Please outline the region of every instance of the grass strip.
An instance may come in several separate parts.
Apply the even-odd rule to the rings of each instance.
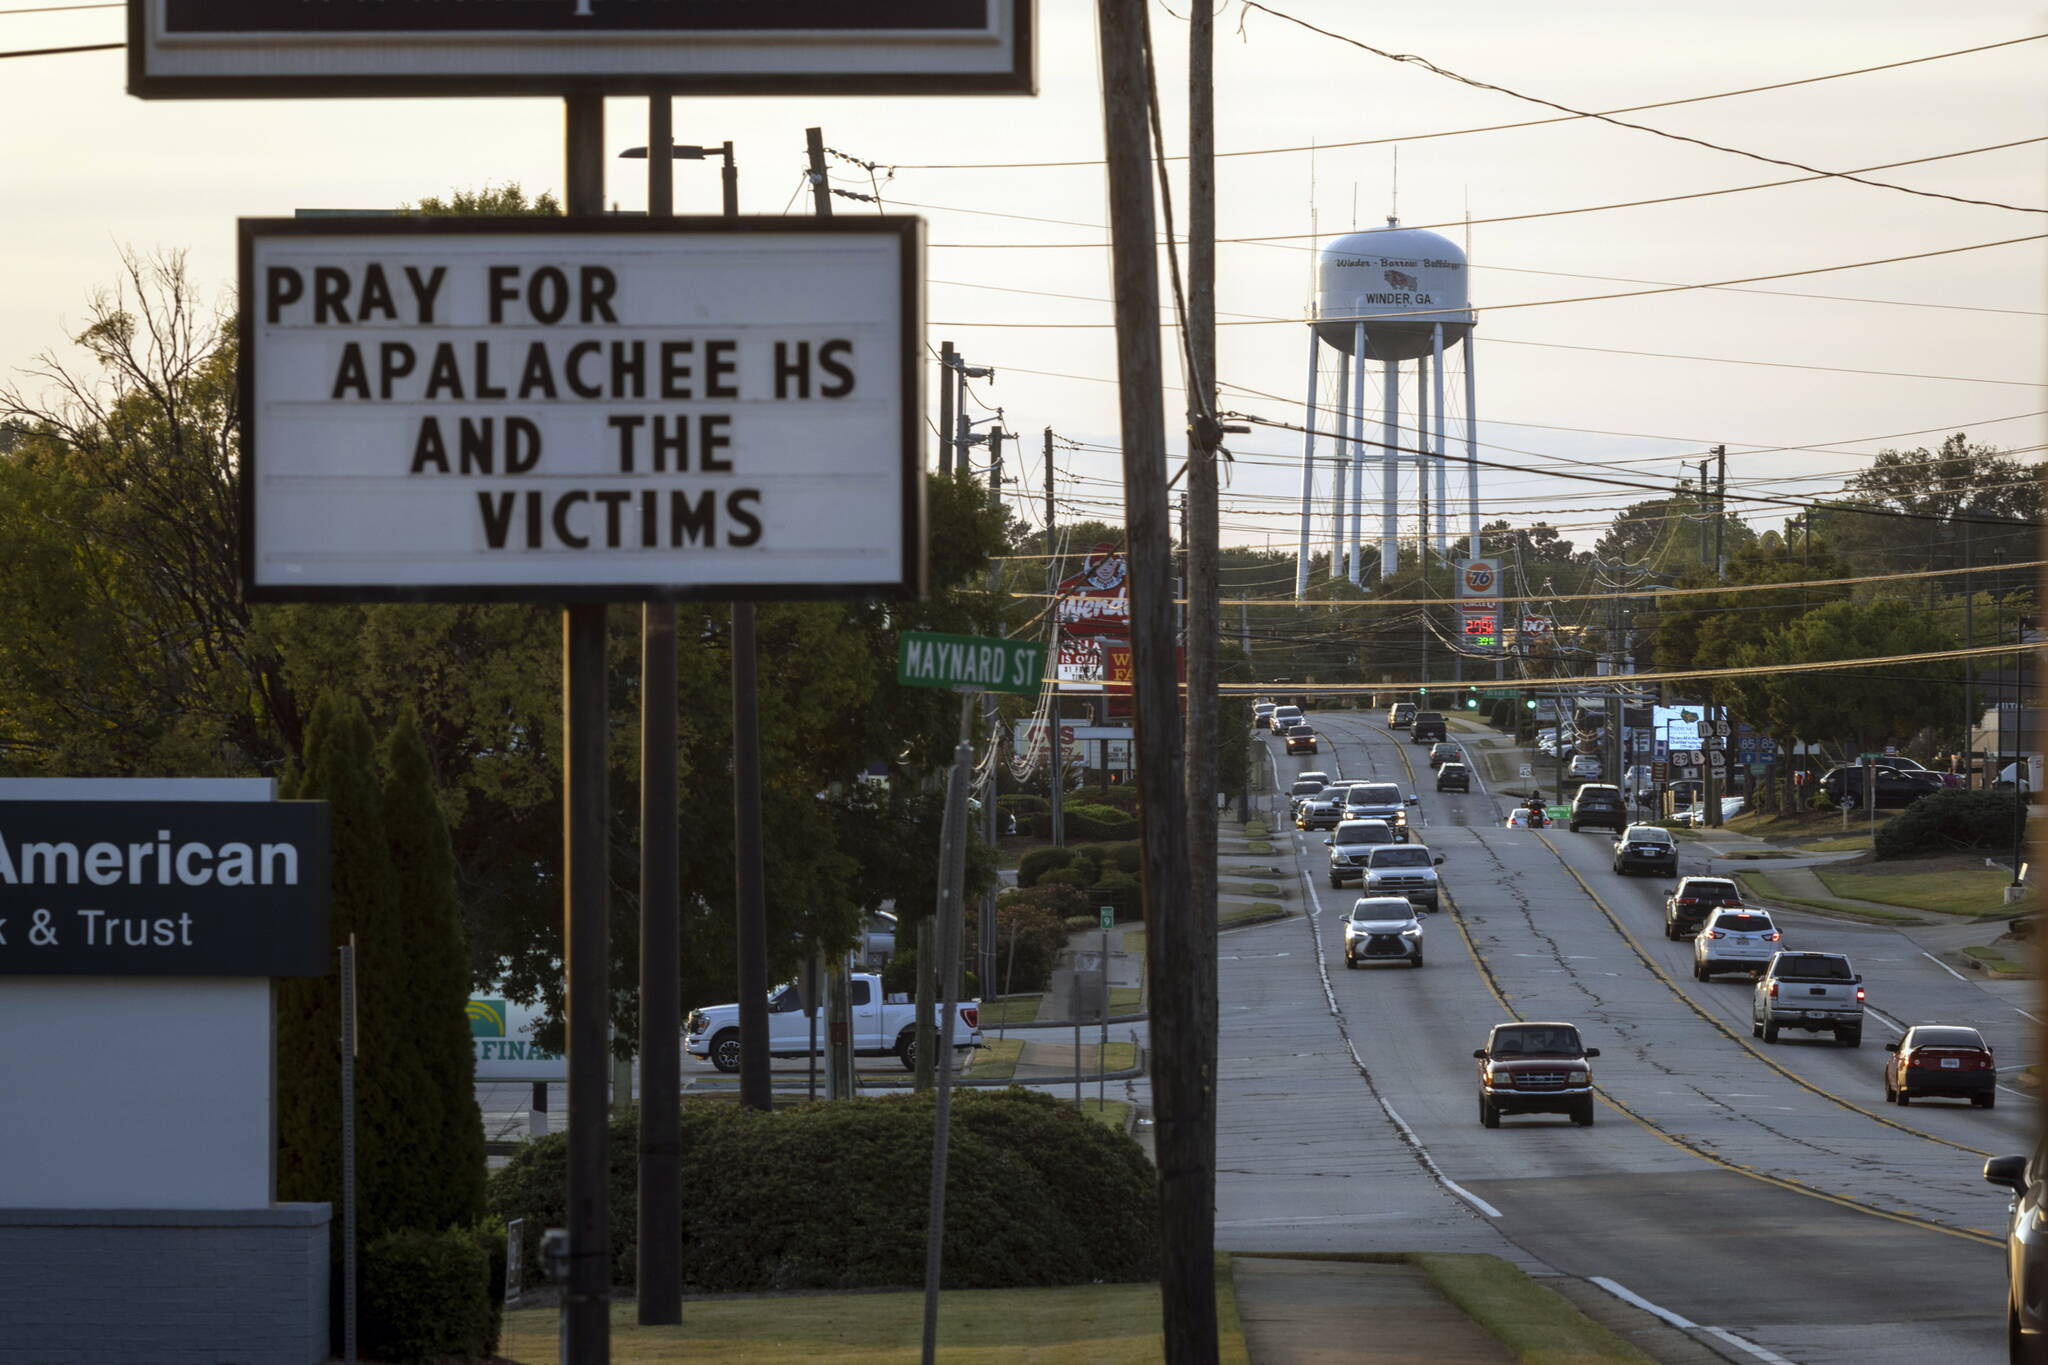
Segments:
[[[1499,1257],[1481,1254],[1430,1253],[1413,1255],[1412,1260],[1447,1299],[1502,1342],[1525,1365],[1651,1365],[1650,1358],[1586,1316],[1578,1308]]]
[[[611,1360],[619,1365],[849,1365],[894,1365],[917,1358],[922,1332],[923,1294],[909,1290],[874,1293],[802,1293],[690,1299],[681,1325],[641,1326],[632,1302],[611,1305]],[[1160,1296],[1156,1283],[944,1292],[939,1299],[940,1356],[950,1365],[1025,1365],[1045,1361],[1087,1361],[1094,1365],[1155,1365],[1163,1356]],[[509,1360],[535,1365],[559,1358],[559,1309],[535,1308],[507,1313],[500,1350]],[[1228,1365],[1246,1365],[1247,1358],[1226,1271],[1217,1275],[1219,1327],[1224,1327],[1221,1358]]]
[[[1092,1098],[1083,1098],[1081,1111],[1087,1116],[1118,1132],[1128,1131],[1128,1117],[1131,1107],[1128,1103],[1114,1100],[1098,1101]]]
[[[1853,905],[1831,899],[1801,896],[1785,892],[1767,873],[1746,869],[1735,872],[1737,878],[1763,898],[1785,904],[1798,906],[1841,917],[1873,923],[1920,923],[1920,918],[1913,914],[1885,911],[1873,907]]]
[[[1277,850],[1276,845],[1261,838],[1255,838],[1248,843],[1247,853],[1253,855],[1271,856],[1275,854]]]
[[[969,1053],[969,1060],[961,1072],[962,1078],[980,1081],[1006,1079],[1012,1076],[1023,1047],[1023,1040],[1018,1038],[984,1040],[983,1047]]]
[[[1650,1358],[1583,1314],[1577,1307],[1503,1259],[1487,1254],[1384,1252],[1236,1252],[1237,1257],[1378,1264],[1412,1264],[1419,1268],[1445,1298],[1512,1351],[1521,1365],[1654,1365]]]
[[[2002,892],[2012,879],[2003,868],[1950,869],[1936,872],[1881,871],[1820,866],[1812,871],[1835,895],[1950,915],[1979,916],[2011,913],[2002,904]]]
[[[1270,828],[1265,822],[1255,819],[1244,822],[1243,829],[1248,838],[1261,838],[1270,834]]]
[[[1986,946],[1973,946],[1962,949],[1963,954],[1979,963],[1994,975],[2020,977],[2030,975],[2029,970],[2025,963],[2007,956],[1994,947]]]
[[[1275,902],[1260,901],[1244,909],[1219,915],[1218,930],[1240,927],[1288,918],[1291,913]]]
[[[1010,996],[982,1003],[979,1017],[982,1029],[1033,1022],[1037,1017],[1042,998],[1039,994]]]

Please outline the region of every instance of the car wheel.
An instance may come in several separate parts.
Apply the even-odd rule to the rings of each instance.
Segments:
[[[1975,1107],[1986,1109],[1992,1109],[1995,1105],[1995,1093],[1987,1092],[1983,1094],[1972,1097],[1972,1102]]]
[[[1901,1087],[1896,1094],[1896,1103],[1902,1107],[1909,1107],[1911,1103],[1911,1097],[1909,1092]]]
[[[1490,1129],[1497,1129],[1500,1125],[1500,1116],[1497,1108],[1483,1098],[1479,1102],[1480,1120],[1483,1127]]]
[[[1850,1048],[1860,1048],[1861,1036],[1861,1027],[1841,1031],[1837,1036],[1842,1046]]]
[[[1345,957],[1345,966],[1347,970],[1355,970],[1357,966],[1357,960],[1347,953]]]
[[[1592,1098],[1589,1096],[1579,1102],[1571,1115],[1572,1122],[1577,1126],[1585,1127],[1594,1126],[1594,1104]]]
[[[1419,950],[1412,958],[1412,966],[1418,969],[1422,968],[1424,964],[1424,956]]]
[[[1332,889],[1337,889],[1341,888],[1342,882],[1338,876],[1332,874],[1328,880]]]
[[[1779,1027],[1776,1023],[1767,1020],[1763,1023],[1761,1036],[1766,1043],[1774,1044],[1778,1041]]]
[[[1891,1084],[1887,1074],[1884,1084],[1884,1101],[1888,1104],[1896,1104],[1896,1093]]]
[[[1708,980],[1709,973],[1705,966],[1699,962],[1695,962],[1693,969],[1693,976],[1696,981],[1704,982]]]
[[[716,1070],[726,1073],[736,1073],[740,1068],[740,1039],[737,1030],[727,1030],[713,1037],[710,1049],[710,1058]]]
[[[1761,1023],[1753,1019],[1752,1024],[1752,1036],[1759,1039],[1763,1037],[1763,1027]]]
[[[1664,924],[1663,933],[1667,940],[1676,941],[1678,937],[1674,925],[1671,920],[1667,918]]]
[[[1579,831],[1579,825],[1575,822],[1570,822],[1568,825],[1569,831],[1575,833]]]

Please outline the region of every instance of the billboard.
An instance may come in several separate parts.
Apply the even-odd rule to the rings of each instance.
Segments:
[[[1107,543],[1098,544],[1087,554],[1083,571],[1061,581],[1057,587],[1056,613],[1060,630],[1064,635],[1127,638],[1130,626],[1127,569],[1123,554]]]
[[[405,0],[404,4],[365,0],[128,0],[129,93],[145,98],[545,95],[589,91],[612,95],[696,92],[734,94],[1029,94],[1034,93],[1033,0],[630,0]]]
[[[243,219],[240,226],[243,581],[250,601],[586,601],[917,596],[922,588],[924,543],[921,432],[921,224],[913,218],[852,219]]]

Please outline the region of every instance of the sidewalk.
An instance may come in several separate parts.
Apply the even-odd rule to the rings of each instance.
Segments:
[[[1434,1365],[1512,1365],[1516,1358],[1501,1342],[1443,1297],[1419,1268],[1411,1265],[1235,1257],[1231,1266],[1247,1352],[1254,1365],[1321,1365],[1428,1362]]]

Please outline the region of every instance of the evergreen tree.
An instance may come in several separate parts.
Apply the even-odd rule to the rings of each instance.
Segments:
[[[414,710],[409,705],[401,710],[385,746],[382,812],[395,888],[400,978],[394,1025],[410,1058],[402,1079],[422,1086],[415,1094],[383,1096],[410,1139],[412,1158],[392,1174],[391,1215],[409,1226],[432,1230],[473,1222],[483,1214],[486,1165],[481,1116],[475,1099],[473,1047],[466,1017],[469,983],[468,959],[455,883],[455,862],[447,824],[434,788],[431,765]]]

